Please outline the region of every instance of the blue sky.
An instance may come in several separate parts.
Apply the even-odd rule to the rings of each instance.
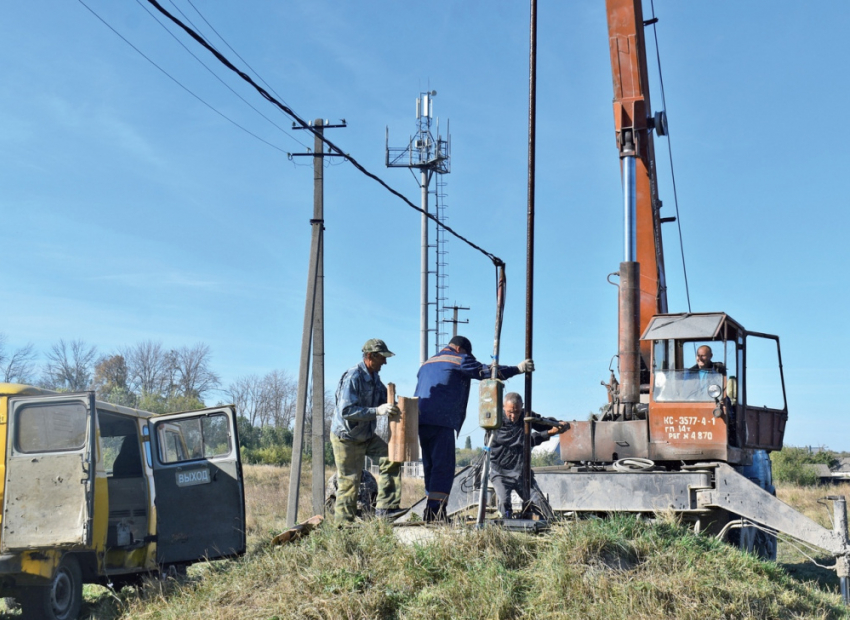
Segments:
[[[179,38],[229,85],[291,135],[279,130],[240,101],[181,47],[137,2],[85,1],[117,31],[206,103],[283,151],[276,150],[235,127],[155,68],[78,2],[10,3],[0,24],[0,52],[6,60],[0,91],[0,205],[5,229],[0,277],[5,294],[0,325],[13,348],[33,341],[41,354],[57,339],[84,339],[104,352],[151,338],[172,347],[206,342],[225,385],[240,376],[279,368],[297,373],[312,210],[312,163],[288,160],[284,152],[303,152],[313,141],[182,34]],[[850,411],[843,401],[850,373],[846,275],[850,224],[843,106],[850,98],[850,64],[844,42],[850,26],[850,4],[839,2],[704,2],[656,1],[655,11],[693,311],[725,311],[749,329],[780,335],[790,416],[785,443],[850,450]],[[419,188],[409,172],[384,168],[385,126],[392,146],[402,146],[415,129],[414,102],[420,91],[436,89],[435,114],[452,125],[452,173],[445,178],[450,225],[507,262],[508,292],[501,361],[516,364],[524,353],[528,46],[528,7],[524,2],[355,2],[300,1],[220,3],[193,0],[204,16],[300,116],[348,121],[348,128],[328,131],[333,141],[418,204]],[[614,141],[610,64],[604,1],[540,2],[538,73],[537,228],[535,291],[534,409],[557,417],[582,419],[606,400],[601,381],[616,350],[616,289],[605,281],[622,259],[619,161]],[[397,354],[381,375],[411,396],[418,365],[419,215],[347,164],[329,161],[325,174],[326,266],[326,384],[332,387],[369,337],[382,337]],[[449,243],[449,299],[471,308],[465,332],[482,360],[490,355],[495,311],[495,271],[485,257],[453,240]],[[663,228],[671,311],[687,310],[676,225]],[[666,140],[656,140],[664,216],[675,215]],[[662,109],[655,62],[650,63],[653,110]],[[480,444],[472,403],[463,434]],[[209,32],[187,0],[173,0],[203,31]],[[523,392],[521,377],[507,387]]]

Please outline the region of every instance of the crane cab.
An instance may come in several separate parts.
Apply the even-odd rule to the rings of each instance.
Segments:
[[[720,313],[695,314],[656,315],[650,320],[641,339],[650,342],[652,351],[648,385],[649,458],[660,461],[718,459],[733,463],[748,461],[747,452],[754,450],[781,450],[787,417],[787,409],[778,336],[748,331],[726,314]]]
[[[641,402],[630,419],[620,414],[617,403],[610,404],[607,412],[588,421],[573,422],[568,430],[561,435],[561,457],[567,463],[589,462],[604,463],[626,458],[647,458],[657,462],[677,463],[716,460],[748,466],[755,451],[781,450],[787,418],[787,409],[778,336],[749,331],[724,313],[654,315],[641,336],[642,350],[650,349],[650,357],[641,385]]]

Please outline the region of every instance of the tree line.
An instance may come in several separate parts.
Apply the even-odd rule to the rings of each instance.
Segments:
[[[158,412],[183,410],[203,405],[207,396],[221,387],[220,377],[211,367],[211,349],[204,343],[176,348],[167,348],[160,342],[149,340],[104,353],[82,340],[60,340],[50,346],[40,361],[32,343],[14,350],[7,348],[5,335],[0,335],[0,365],[4,382],[30,384],[61,392],[93,390],[99,399],[116,404]]]
[[[219,373],[213,369],[211,348],[203,343],[171,349],[159,341],[147,340],[104,353],[82,340],[60,340],[49,347],[41,359],[32,343],[16,349],[9,348],[6,334],[0,333],[0,379],[7,383],[22,383],[62,392],[94,390],[99,400],[158,413],[176,412],[204,408],[207,403],[236,405],[243,456],[249,462],[287,463],[291,456],[292,434],[296,406],[297,382],[286,370],[274,369],[263,375],[253,374],[242,376],[223,387]],[[309,456],[311,445],[309,438],[312,430],[311,401],[308,397],[305,425],[305,447]],[[333,408],[333,395],[326,391],[324,416],[326,437],[329,432]]]

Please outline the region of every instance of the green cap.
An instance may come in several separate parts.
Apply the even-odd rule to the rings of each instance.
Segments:
[[[383,340],[374,338],[367,341],[362,348],[363,353],[379,353],[385,357],[389,357],[395,354],[388,350],[387,346]]]

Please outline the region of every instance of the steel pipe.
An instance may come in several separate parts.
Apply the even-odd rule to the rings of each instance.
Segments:
[[[623,174],[624,208],[624,261],[632,262],[636,261],[637,252],[636,213],[636,159],[634,155],[622,156]]]
[[[639,342],[640,308],[639,304],[640,292],[639,288],[640,274],[640,264],[633,261],[620,263],[619,302],[619,340],[618,344],[620,379],[620,394],[621,402],[625,404],[626,419],[630,418],[631,405],[639,403],[640,389],[640,351]]]

